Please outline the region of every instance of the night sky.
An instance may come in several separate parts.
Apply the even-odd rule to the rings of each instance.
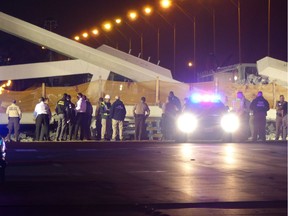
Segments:
[[[90,30],[95,26],[100,26],[104,20],[113,20],[117,15],[127,20],[131,27],[124,23],[119,29],[124,35],[115,30],[95,39],[90,39],[81,42],[95,48],[104,43],[128,53],[129,47],[128,37],[132,38],[132,49],[131,54],[137,56],[140,52],[140,39],[139,34],[143,34],[144,48],[144,59],[150,58],[150,62],[157,63],[157,29],[160,29],[160,65],[172,70],[174,78],[184,82],[194,81],[196,72],[237,63],[239,62],[238,47],[238,31],[237,8],[233,3],[237,3],[237,0],[180,0],[174,1],[190,16],[188,17],[175,6],[167,11],[162,11],[158,6],[158,1],[154,0],[147,1],[143,0],[132,1],[128,0],[110,0],[100,1],[84,0],[80,1],[72,0],[27,0],[23,1],[15,0],[0,0],[0,10],[5,13],[44,28],[45,20],[57,20],[57,26],[53,32],[72,39],[76,35]],[[254,63],[258,60],[268,55],[268,0],[240,0],[241,6],[241,41],[242,63]],[[287,62],[287,0],[271,0],[270,56]],[[0,54],[2,60],[7,57],[11,58],[10,64],[17,64],[47,61],[47,54],[37,46],[0,31]],[[159,13],[154,13],[148,18],[140,18],[136,21],[132,22],[126,19],[127,10],[134,9],[140,11],[147,2]],[[176,31],[176,60],[174,66],[173,29],[174,23]],[[212,12],[214,8],[215,14],[215,54],[213,47],[213,19]],[[186,65],[191,59],[195,64],[194,68],[190,68]],[[193,31],[193,17],[195,17],[196,31]],[[194,36],[196,36],[196,42],[194,45]],[[195,59],[192,58],[195,50]],[[132,29],[136,30],[137,35]]]

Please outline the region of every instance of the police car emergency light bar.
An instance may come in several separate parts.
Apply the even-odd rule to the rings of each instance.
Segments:
[[[205,102],[210,103],[208,102],[212,103],[219,102],[221,98],[220,95],[216,94],[203,94],[195,93],[190,96],[190,99],[192,103],[198,103]]]

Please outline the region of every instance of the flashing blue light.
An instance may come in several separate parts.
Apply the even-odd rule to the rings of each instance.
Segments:
[[[191,97],[191,102],[195,103],[199,103],[201,100],[201,95],[199,94],[193,94]]]
[[[192,94],[190,98],[192,103],[196,103],[205,102],[209,103],[210,101],[210,103],[213,102],[211,103],[219,102],[221,98],[220,95],[216,94],[202,94],[194,93],[196,94]]]

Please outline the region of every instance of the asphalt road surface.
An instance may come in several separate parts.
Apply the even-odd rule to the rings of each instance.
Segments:
[[[0,185],[0,216],[22,216],[26,215],[53,216],[87,216],[141,216],[145,215],[172,216],[224,216],[244,215],[255,216],[287,216],[287,142],[243,143],[169,143],[156,141],[148,142],[129,142],[52,142],[14,143],[8,144],[7,157],[6,182]]]

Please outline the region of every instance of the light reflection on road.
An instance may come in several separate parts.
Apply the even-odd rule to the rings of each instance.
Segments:
[[[233,144],[228,144],[228,145],[224,147],[224,152],[225,156],[224,159],[226,163],[226,164],[231,165],[232,165],[236,164],[237,160],[236,159],[236,154],[237,150]]]

